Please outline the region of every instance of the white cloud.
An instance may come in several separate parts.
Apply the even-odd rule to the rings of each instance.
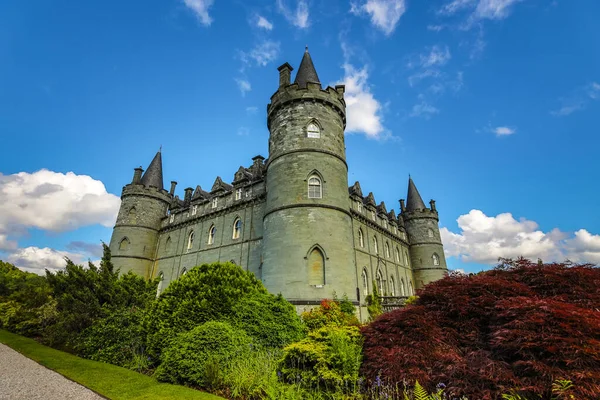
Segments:
[[[514,128],[509,127],[505,126],[500,126],[492,129],[494,133],[498,136],[507,136],[516,133],[516,129]]]
[[[503,213],[493,217],[489,217],[479,210],[471,210],[468,214],[462,215],[457,219],[460,232],[456,234],[444,227],[440,229],[446,255],[459,258],[462,262],[470,262],[494,265],[500,257],[509,258],[516,258],[521,256],[535,260],[539,257],[545,261],[563,261],[567,259],[578,262],[600,263],[600,235],[593,235],[583,229],[576,232],[573,237],[557,229],[546,232],[541,231],[537,223],[523,218],[517,220],[509,213]]]
[[[248,52],[240,52],[240,57],[244,65],[248,65],[254,62],[258,66],[265,66],[269,63],[275,60],[279,54],[280,48],[280,43],[270,40],[265,40],[255,46]]]
[[[242,96],[245,96],[246,92],[251,91],[251,85],[249,81],[244,79],[236,78],[235,81],[237,84],[241,92]]]
[[[212,22],[212,19],[208,13],[209,8],[211,7],[215,0],[183,0],[186,6],[192,10],[202,25],[206,26],[210,26]]]
[[[406,0],[367,0],[362,4],[352,3],[350,12],[356,15],[367,14],[370,16],[371,22],[374,26],[383,31],[385,35],[391,35],[395,29],[401,17],[406,11]]]
[[[103,183],[85,175],[77,175],[72,172],[64,174],[43,169],[33,173],[22,172],[11,175],[0,175],[0,234],[9,230],[35,228],[57,232],[73,230],[83,226],[99,224],[108,227],[113,227],[120,204],[119,197],[107,192]]]
[[[88,260],[80,254],[63,251],[59,251],[49,248],[27,247],[19,249],[8,256],[7,261],[12,264],[25,271],[36,273],[41,275],[47,269],[53,272],[63,269],[66,264],[65,257],[69,258],[76,264],[80,264],[84,263]]]
[[[295,10],[292,10],[287,4],[287,0],[277,0],[277,4],[278,10],[286,19],[290,23],[294,26],[303,29],[310,27],[309,16],[309,11],[308,4],[306,0],[297,0],[297,5]]]
[[[428,78],[443,78],[447,76],[439,69],[449,62],[451,58],[451,54],[448,46],[443,46],[435,45],[428,48],[423,53],[410,56],[407,66],[408,69],[416,69],[416,72],[412,74],[407,78],[410,86],[414,86],[422,80]],[[461,71],[460,76],[462,82],[462,73]]]
[[[445,65],[451,58],[450,50],[446,45],[443,49],[439,46],[435,45],[426,53],[420,55],[420,63],[421,67],[426,68]]]
[[[368,70],[366,66],[360,69],[357,69],[347,62],[343,66],[345,74],[341,83],[345,85],[345,97],[347,112],[347,121],[346,132],[350,133],[355,132],[363,133],[368,137],[377,139],[381,138],[384,132],[384,128],[382,124],[383,118],[381,114],[382,110],[382,105],[374,96],[370,91],[368,83]]]
[[[246,107],[246,113],[249,115],[253,115],[257,113],[258,109],[258,107],[254,106],[248,106],[250,107]]]
[[[438,15],[451,16],[464,11],[469,11],[470,14],[467,28],[477,21],[486,19],[493,20],[498,20],[503,19],[509,16],[513,5],[524,0],[454,0],[445,4],[437,11]]]
[[[591,82],[574,90],[570,97],[559,99],[562,105],[559,109],[549,112],[555,116],[567,116],[577,111],[585,109],[589,102],[600,99],[600,85],[596,82]]]
[[[453,0],[440,8],[437,13],[441,15],[453,15],[463,10],[471,8],[476,4],[478,0]]]
[[[264,17],[259,15],[257,15],[256,18],[256,25],[257,27],[265,29],[269,31],[273,29],[273,24]]]
[[[414,117],[423,117],[427,119],[434,115],[439,113],[438,109],[430,104],[425,100],[424,96],[420,95],[419,98],[419,103],[414,105],[409,116]]]

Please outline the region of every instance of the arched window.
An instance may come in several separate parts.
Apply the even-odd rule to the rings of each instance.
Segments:
[[[408,252],[405,249],[404,254],[404,265],[409,266],[410,263],[409,260]]]
[[[318,125],[313,121],[314,122],[309,123],[306,128],[307,136],[309,138],[320,138],[320,129]]]
[[[395,252],[395,258],[396,262],[400,263],[400,253],[398,247],[396,247]]]
[[[400,290],[401,296],[406,296],[406,292],[405,283],[403,278],[401,278],[400,286]]]
[[[172,243],[172,240],[170,236],[168,237],[167,238],[165,242],[165,251],[169,251]]]
[[[136,208],[134,207],[132,207],[129,211],[128,215],[129,223],[135,224],[137,221],[137,215]]]
[[[130,244],[129,238],[125,237],[119,242],[119,250],[123,250],[123,251],[128,249]]]
[[[376,275],[376,282],[379,293],[379,297],[383,295],[383,278],[380,270],[377,270]]]
[[[208,242],[209,245],[214,243],[215,238],[216,234],[216,228],[213,224],[209,229]]]
[[[319,248],[315,247],[311,251],[308,257],[308,281],[309,285],[320,286],[324,285],[325,283],[324,255]]]
[[[410,296],[414,295],[414,291],[412,281],[409,281],[409,295],[412,295]]]
[[[378,254],[378,244],[377,239],[374,235],[373,239],[373,243],[374,249],[375,254]]]
[[[189,233],[188,237],[187,246],[187,250],[191,250],[193,248],[194,236],[194,232],[193,230]]]
[[[395,287],[395,281],[393,276],[391,276],[390,279],[390,296],[396,296]]]
[[[390,258],[390,253],[389,244],[386,240],[385,247],[385,254],[387,258]]]
[[[358,238],[360,247],[364,247],[364,237],[362,229],[359,228],[358,233]]]
[[[242,228],[242,222],[240,218],[236,218],[233,225],[233,234],[232,238],[235,239],[239,239],[241,234]]]
[[[164,275],[161,271],[158,276],[159,277],[159,281],[158,283],[156,296],[158,297],[161,293],[163,289],[164,279]]]
[[[428,236],[429,238],[433,238],[434,237],[434,233],[432,229],[430,227],[427,232],[428,232]]]
[[[361,273],[362,280],[363,292],[364,296],[367,296],[369,294],[368,285],[368,275],[366,269],[363,269],[362,274]]]
[[[311,198],[322,198],[322,189],[321,180],[318,176],[312,175],[308,180],[308,197]]]
[[[440,264],[439,256],[435,253],[432,255],[433,263],[434,266],[439,266]]]

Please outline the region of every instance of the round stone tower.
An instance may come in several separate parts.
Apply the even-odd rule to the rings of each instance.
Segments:
[[[267,289],[273,293],[281,293],[300,310],[305,306],[317,304],[324,298],[331,298],[334,292],[340,297],[346,294],[350,300],[356,301],[356,271],[353,251],[352,224],[349,211],[348,178],[344,141],[345,115],[344,86],[322,88],[308,50],[306,49],[294,82],[290,84],[291,67],[287,62],[280,67],[279,88],[272,97],[267,109],[268,125],[270,132],[267,172],[267,198],[264,218],[263,253],[261,277]]]
[[[155,260],[158,235],[162,219],[166,217],[166,213],[172,197],[163,187],[163,182],[161,152],[158,152],[142,177],[143,168],[136,168],[132,182],[123,188],[120,208],[109,246],[111,251],[113,264],[123,273],[131,271],[148,279],[152,278],[152,267]]]
[[[407,200],[406,206],[403,199],[400,201],[403,220],[409,238],[411,263],[416,289],[420,288],[433,281],[443,278],[447,273],[447,267],[442,244],[438,225],[439,219],[434,200],[430,200],[430,208],[426,207],[411,177],[409,177]]]

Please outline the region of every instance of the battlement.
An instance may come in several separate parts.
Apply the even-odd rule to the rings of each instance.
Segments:
[[[407,220],[423,218],[432,218],[439,222],[439,216],[437,210],[432,210],[428,208],[420,209],[410,211],[404,210],[401,215],[405,221]]]
[[[320,83],[307,82],[306,87],[302,87],[297,83],[292,84],[280,87],[271,97],[271,103],[267,106],[268,124],[270,128],[271,115],[279,109],[289,103],[306,101],[317,102],[331,106],[339,113],[343,120],[344,128],[346,123],[346,104],[344,98],[344,93],[345,89],[344,85],[338,85],[334,88],[330,86],[323,90]]]
[[[128,196],[135,196],[133,195],[141,196],[152,197],[157,199],[168,203],[171,201],[172,197],[167,190],[158,188],[153,186],[146,186],[140,183],[136,184],[134,183],[124,185],[121,198]]]

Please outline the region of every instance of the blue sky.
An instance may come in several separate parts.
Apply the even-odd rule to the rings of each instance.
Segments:
[[[65,255],[77,260],[97,259],[100,240],[109,241],[122,186],[130,181],[135,166],[146,166],[162,144],[165,181],[178,180],[178,195],[188,186],[210,187],[218,174],[229,182],[240,165],[248,166],[255,154],[267,155],[266,105],[278,85],[277,67],[286,61],[297,67],[307,44],[323,84],[346,84],[348,108],[347,151],[350,184],[358,180],[365,192],[371,191],[390,208],[398,209],[398,199],[405,197],[409,172],[425,200],[436,199],[449,267],[475,271],[490,267],[500,255],[600,263],[599,170],[600,62],[600,3],[593,0],[429,0],[273,0],[251,1],[215,0],[116,1],[91,2],[16,0],[0,4],[0,126],[3,154],[0,165],[0,257],[28,270],[60,267]]]

